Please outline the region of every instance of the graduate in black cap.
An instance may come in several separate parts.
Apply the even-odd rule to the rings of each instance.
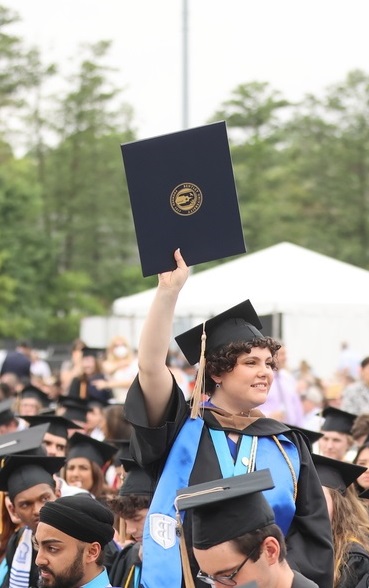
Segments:
[[[204,583],[218,587],[225,586],[243,586],[246,582],[255,581],[258,588],[317,588],[316,584],[290,568],[286,560],[286,548],[283,534],[275,522],[274,512],[263,495],[264,491],[274,486],[268,469],[248,474],[214,481],[185,488],[178,491],[176,501],[178,512],[192,517],[192,540],[195,557],[200,567],[196,578]],[[177,514],[179,531],[181,533],[181,520]],[[246,515],[241,518],[240,513]]]
[[[112,585],[127,588],[134,588],[138,585],[141,573],[143,528],[154,491],[154,481],[147,471],[136,464],[134,460],[124,457],[121,461],[125,471],[124,480],[117,497],[113,497],[107,504],[124,525],[124,532],[120,532],[120,538],[123,548],[118,554],[112,566],[109,576]]]
[[[351,430],[357,415],[346,412],[334,407],[329,406],[323,410],[322,414],[324,421],[320,431],[324,434],[319,441],[319,453],[327,457],[334,459],[352,461],[345,457],[353,444],[353,439],[351,434]]]
[[[334,581],[333,588],[353,588],[360,587],[364,588],[369,585],[369,522],[368,513],[364,505],[358,497],[354,485],[355,481],[367,468],[318,455],[313,454],[313,458],[325,495],[331,522],[335,556]]]
[[[29,384],[21,391],[17,400],[18,410],[19,416],[28,416],[40,414],[43,410],[47,410],[49,406],[50,402],[47,394],[37,387],[32,384]]]
[[[81,433],[75,432],[68,441],[65,474],[65,479],[68,484],[82,488],[92,494],[94,497],[99,498],[108,490],[104,475],[107,467],[110,463],[118,448],[108,443],[103,442]]]
[[[45,504],[40,511],[40,519],[35,536],[35,542],[37,550],[36,562],[40,572],[39,588],[56,588],[61,587],[77,588],[81,585],[85,588],[105,588],[110,585],[107,571],[104,565],[104,549],[111,541],[114,535],[113,521],[114,517],[110,510],[88,495],[81,495],[60,498],[52,503]]]
[[[174,271],[160,274],[157,291],[143,328],[138,352],[139,374],[129,391],[125,405],[125,417],[133,424],[132,449],[134,458],[142,465],[151,467],[154,475],[161,474],[149,512],[150,525],[144,537],[143,586],[150,586],[150,578],[146,576],[145,568],[149,569],[158,544],[162,552],[153,558],[160,563],[158,586],[179,586],[181,581],[180,565],[168,575],[168,562],[176,561],[174,555],[179,549],[173,529],[173,498],[178,488],[266,468],[271,469],[275,487],[264,494],[275,512],[276,521],[286,537],[288,563],[321,586],[331,586],[333,575],[333,555],[330,525],[324,496],[311,457],[309,448],[300,432],[291,430],[287,425],[265,417],[261,411],[273,379],[278,343],[260,333],[261,323],[250,301],[246,301],[175,338],[190,364],[199,363],[198,374],[190,407],[165,363],[171,338],[173,318],[177,298],[190,272],[178,249],[174,255],[177,267]],[[165,518],[165,524],[160,532],[160,516]],[[197,563],[192,561],[194,577]]]
[[[24,455],[14,454],[6,457],[0,470],[0,490],[7,492],[11,503],[11,511],[15,513],[22,523],[22,527],[14,533],[9,542],[6,554],[6,559],[8,567],[8,573],[1,588],[37,587],[38,571],[35,562],[35,554],[32,543],[32,536],[36,529],[39,519],[39,513],[42,505],[49,501],[53,501],[60,495],[56,487],[56,483],[53,475],[60,470],[64,463],[64,458],[59,458],[35,455]],[[31,435],[37,435],[33,431]]]
[[[75,431],[83,428],[67,418],[63,416],[55,415],[38,415],[36,416],[23,416],[24,420],[28,423],[31,428],[41,424],[48,424],[48,429],[44,436],[42,443],[47,455],[53,457],[65,457],[67,442],[70,435]]]

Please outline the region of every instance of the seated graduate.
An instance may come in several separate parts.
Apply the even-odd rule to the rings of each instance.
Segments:
[[[120,460],[125,470],[124,481],[119,492],[119,496],[113,498],[108,501],[108,505],[124,524],[124,529],[122,540],[126,540],[122,550],[118,553],[112,566],[109,576],[112,585],[127,588],[135,588],[139,583],[141,574],[143,529],[154,490],[154,481],[145,470],[136,464],[134,460],[125,458]]]
[[[113,523],[115,518],[110,510],[87,494],[81,494],[73,496],[61,497],[54,501],[46,504],[40,509],[40,518],[35,535],[36,561],[40,573],[39,588],[60,588],[61,586],[75,588],[82,586],[86,588],[107,588],[110,584],[107,571],[104,565],[104,549],[112,540],[114,533]]]
[[[261,492],[270,489],[273,484],[269,469],[253,473],[214,481],[189,487],[178,491],[176,506],[179,512],[185,511],[185,516],[192,516],[192,540],[195,557],[200,567],[196,579],[216,587],[229,586],[241,586],[254,580],[258,588],[317,588],[316,584],[291,568],[286,559],[286,547],[282,531],[276,524],[273,511]],[[182,525],[179,521],[179,533]]]

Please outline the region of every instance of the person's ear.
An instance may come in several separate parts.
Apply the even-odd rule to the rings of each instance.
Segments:
[[[102,549],[100,544],[98,542],[94,542],[90,544],[89,544],[87,548],[86,557],[86,563],[88,563],[95,562],[98,558],[100,554]]]
[[[278,563],[280,555],[280,546],[278,541],[275,537],[269,536],[263,542],[262,546],[262,550],[266,557],[268,565],[272,565]]]

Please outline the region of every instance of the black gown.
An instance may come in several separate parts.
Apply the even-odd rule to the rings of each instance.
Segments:
[[[369,554],[360,544],[353,542],[349,544],[347,549],[348,553],[348,557],[345,568],[342,572],[341,578],[338,584],[337,588],[366,588],[369,584]]]
[[[295,514],[286,537],[287,559],[291,567],[312,580],[321,588],[333,588],[333,552],[330,523],[323,491],[312,460],[309,448],[301,432],[291,430],[288,426],[269,418],[258,418],[243,430],[222,427],[210,410],[204,410],[204,422],[213,428],[253,436],[267,436],[283,434],[291,440],[297,448],[300,456],[300,469]],[[128,393],[125,405],[125,416],[132,424],[134,429],[131,439],[131,451],[138,463],[149,468],[156,479],[160,476],[167,456],[177,435],[189,415],[190,409],[175,381],[165,416],[165,422],[162,426],[154,428],[149,427],[143,394],[137,376]],[[219,463],[207,426],[203,428],[195,463],[189,481],[190,486],[222,477]],[[184,527],[187,545],[191,545],[190,516],[186,516]],[[191,565],[195,577],[198,570],[198,565],[190,553]],[[202,582],[195,585],[202,586]]]

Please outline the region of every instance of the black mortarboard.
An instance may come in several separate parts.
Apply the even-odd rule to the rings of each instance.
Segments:
[[[82,356],[85,357],[93,357],[98,358],[102,357],[106,353],[106,349],[104,348],[97,348],[87,347],[87,346],[82,349]]]
[[[126,459],[131,461],[132,457],[130,450],[130,439],[105,439],[105,441],[116,446],[117,447],[117,451],[113,458],[113,462],[115,466],[122,466],[121,461]]]
[[[73,458],[84,457],[96,463],[101,467],[107,462],[112,459],[113,455],[117,452],[117,447],[114,446],[102,441],[100,441],[89,436],[78,432],[76,432],[70,437],[67,448],[67,461]]]
[[[302,433],[307,439],[310,446],[310,447],[316,442],[323,436],[323,433],[316,431],[311,430],[300,427],[289,425],[292,430],[296,430]]]
[[[192,509],[192,524],[193,546],[199,549],[206,549],[224,542],[231,540],[275,522],[274,512],[264,497],[261,491],[273,488],[274,484],[269,470],[267,469],[246,474],[212,481],[177,490],[176,507],[180,510]]]
[[[369,489],[367,489],[358,494],[358,497],[361,499],[369,499]]]
[[[354,420],[356,419],[357,415],[352,414],[334,407],[329,406],[323,410],[322,415],[325,419],[325,420],[321,428],[322,431],[334,431],[342,433],[351,434],[351,430],[353,425]]]
[[[30,427],[33,428],[37,425],[46,423],[49,425],[47,431],[49,433],[56,436],[68,439],[68,430],[81,428],[83,428],[72,421],[68,419],[63,416],[52,415],[48,415],[42,414],[43,415],[27,416],[23,416],[22,418],[29,423]]]
[[[337,490],[342,494],[346,493],[346,488],[351,484],[363,473],[368,469],[362,466],[330,458],[313,453],[312,458],[316,468],[320,481],[322,485]]]
[[[15,415],[13,409],[14,400],[13,398],[9,398],[0,402],[0,425],[4,425],[9,423],[15,419]]]
[[[210,352],[221,346],[234,342],[245,341],[250,341],[256,338],[264,338],[259,330],[262,329],[262,325],[250,301],[246,300],[214,317],[208,319],[205,323],[206,340],[205,357]],[[201,352],[201,341],[203,330],[203,325],[202,323],[175,337],[175,339],[189,363],[193,365],[199,361]]]
[[[14,454],[33,454],[31,455],[40,454],[45,455],[44,449],[40,448],[45,434],[48,430],[48,424],[44,424],[38,426],[13,432],[12,433],[0,435],[0,457],[2,457]]]
[[[65,459],[61,457],[54,457],[27,455],[13,455],[6,458],[4,463],[0,471],[0,490],[8,492],[12,502],[15,496],[20,492],[39,484],[46,483],[53,487],[55,486],[53,475],[59,471],[65,463]]]
[[[153,479],[145,469],[141,467],[132,459],[126,459],[120,459],[126,473],[123,483],[119,491],[119,495],[122,496],[134,494],[142,496],[148,496],[152,497],[154,492],[154,483]]]
[[[22,399],[29,398],[33,398],[39,401],[43,407],[47,407],[49,405],[50,401],[46,393],[44,392],[39,388],[31,384],[28,384],[20,393],[20,398]]]
[[[225,122],[222,121],[195,128],[125,144],[121,146],[142,268],[143,275],[148,276],[175,269],[173,253],[179,247],[188,265],[193,265],[246,252]],[[214,239],[214,228],[222,226],[222,238]]]
[[[66,409],[62,416],[67,419],[73,421],[86,422],[86,416],[89,409],[87,401],[82,399],[66,397],[61,397],[59,401],[62,407]]]

